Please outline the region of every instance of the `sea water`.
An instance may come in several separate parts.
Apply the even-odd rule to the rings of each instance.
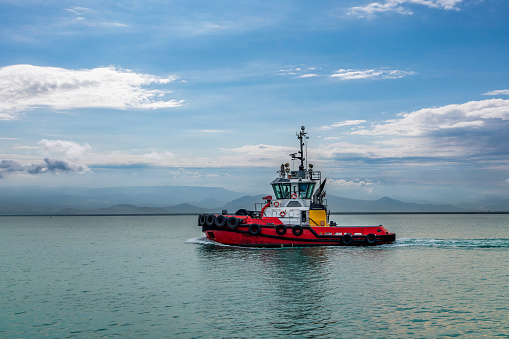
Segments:
[[[149,337],[209,338],[272,338],[277,336],[315,338],[447,338],[509,337],[509,215],[337,215],[332,218],[340,225],[383,225],[398,235],[394,244],[371,247],[331,247],[260,249],[216,245],[204,238],[195,216],[0,217],[0,338]]]

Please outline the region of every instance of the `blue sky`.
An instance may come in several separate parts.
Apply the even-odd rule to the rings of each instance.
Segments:
[[[280,1],[12,1],[0,0],[0,186],[41,186],[194,185],[217,186],[252,194],[265,193],[280,164],[288,161],[298,145],[295,134],[303,124],[309,133],[309,159],[330,181],[327,192],[346,197],[372,199],[387,196],[403,200],[453,203],[491,196],[509,196],[509,1],[486,0]]]

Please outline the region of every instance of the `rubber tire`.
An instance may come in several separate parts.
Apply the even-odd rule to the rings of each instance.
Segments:
[[[249,214],[247,210],[243,209],[239,209],[235,214],[236,215],[243,216],[247,216]]]
[[[213,227],[215,224],[215,219],[216,219],[215,215],[211,214],[209,214],[208,216],[207,214],[206,221],[206,226],[211,227]]]
[[[343,235],[343,236],[341,240],[342,244],[347,246],[352,244],[353,240],[352,236],[350,234],[347,234]]]
[[[202,215],[199,215],[198,221],[198,225],[201,226],[205,225],[206,223],[206,216],[204,214],[200,214]]]
[[[372,233],[371,233],[367,235],[365,240],[367,244],[373,246],[371,245],[376,245],[377,239],[376,240],[376,235]]]
[[[250,234],[255,236],[260,234],[262,229],[261,225],[257,224],[251,224],[249,227],[249,232]]]
[[[298,225],[293,227],[292,232],[295,236],[299,236],[302,235],[304,230],[302,226]]]
[[[228,218],[223,215],[218,215],[215,220],[215,225],[219,228],[221,228],[225,226]]]
[[[275,228],[277,234],[282,236],[282,235],[286,234],[287,230],[287,227],[284,225],[277,225]]]
[[[228,217],[227,223],[226,221],[228,228],[230,228],[232,230],[236,230],[240,223],[240,219],[235,217],[230,217],[229,219]]]

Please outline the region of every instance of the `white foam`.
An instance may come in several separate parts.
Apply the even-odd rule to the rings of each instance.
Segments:
[[[192,238],[186,241],[186,243],[190,243],[204,245],[212,245],[217,244],[216,242],[212,241],[205,237],[194,237],[196,238]]]

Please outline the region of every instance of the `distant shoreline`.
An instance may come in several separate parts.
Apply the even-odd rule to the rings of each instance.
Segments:
[[[126,214],[118,213],[105,214],[83,213],[78,214],[15,214],[11,215],[5,214],[1,214],[0,217],[68,217],[73,216],[80,217],[89,216],[106,217],[110,216],[114,217],[125,216],[137,216],[135,217],[144,216],[197,216],[204,213],[125,213]],[[483,215],[496,214],[509,214],[509,211],[466,211],[461,212],[331,212],[330,215],[420,215],[474,215],[479,214]],[[213,213],[205,213],[206,214],[215,214]],[[220,212],[215,213],[220,214]]]

